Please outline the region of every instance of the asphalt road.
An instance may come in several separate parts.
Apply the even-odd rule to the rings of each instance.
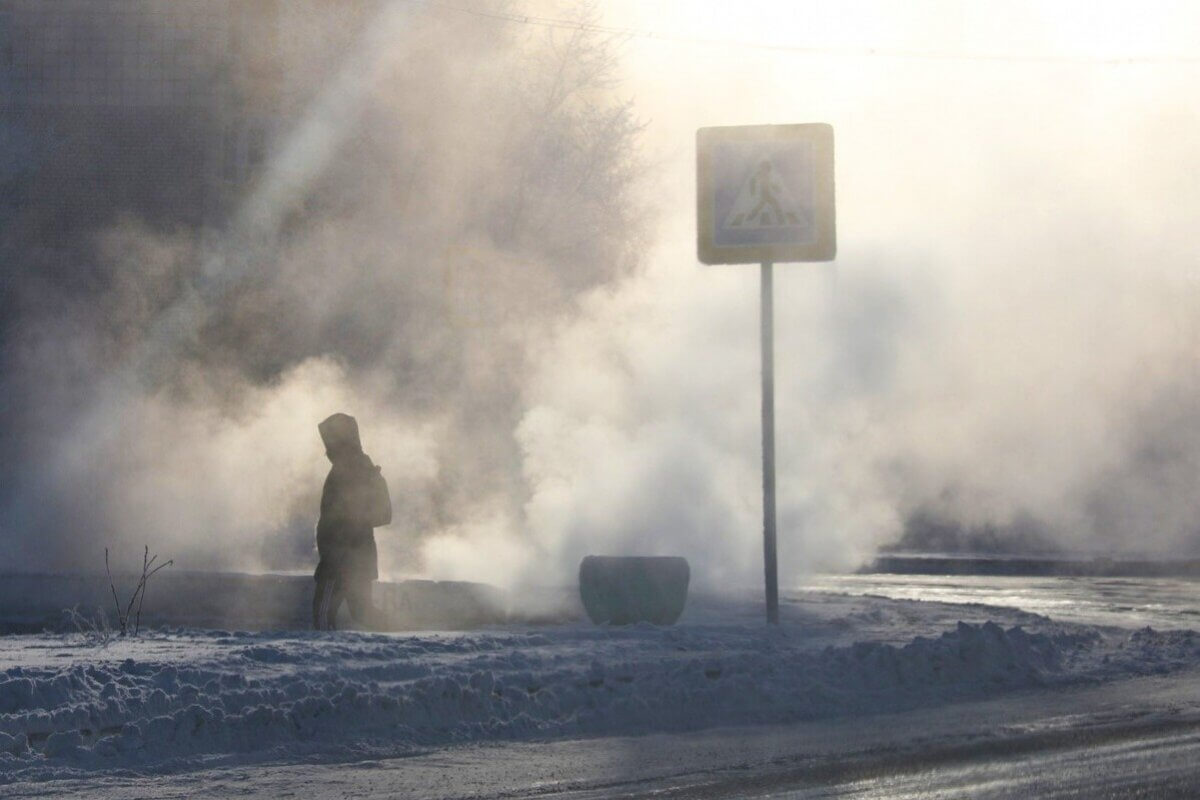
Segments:
[[[1193,728],[1160,735],[1140,735],[1119,741],[988,758],[973,758],[933,765],[901,768],[889,773],[821,786],[778,786],[756,796],[781,800],[852,797],[861,800],[947,800],[967,797],[992,799],[1025,798],[1195,798],[1200,795],[1200,732]],[[744,790],[731,796],[747,797]]]

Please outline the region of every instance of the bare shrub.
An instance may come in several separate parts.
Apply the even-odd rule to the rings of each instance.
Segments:
[[[113,631],[108,618],[101,608],[97,607],[93,615],[89,616],[79,611],[77,606],[62,610],[66,620],[82,638],[85,645],[104,647],[110,643],[113,637]]]
[[[129,626],[131,614],[135,614],[133,625],[132,635],[136,636],[140,631],[140,621],[147,585],[149,578],[163,568],[173,565],[173,560],[169,560],[155,567],[158,556],[149,557],[148,544],[144,549],[143,566],[139,581],[123,610],[121,605],[109,565],[109,555],[108,548],[105,549],[105,563],[118,619],[120,636],[124,636],[130,633]],[[136,613],[133,611],[136,602]]]

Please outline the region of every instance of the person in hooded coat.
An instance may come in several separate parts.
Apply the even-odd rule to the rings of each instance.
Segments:
[[[353,417],[338,412],[320,423],[318,429],[332,465],[323,487],[316,537],[319,559],[315,574],[316,586],[313,602],[313,623],[315,629],[333,630],[340,605],[345,600],[355,621],[367,627],[378,627],[379,615],[371,600],[372,582],[378,578],[376,544],[372,528],[388,524],[391,518],[390,499],[380,470],[362,450],[357,423]]]

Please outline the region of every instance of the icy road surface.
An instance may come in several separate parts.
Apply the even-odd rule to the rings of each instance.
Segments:
[[[1009,607],[1049,616],[1060,622],[1074,622],[1091,625],[1113,625],[1132,628],[1149,626],[1159,629],[1200,628],[1200,580],[1183,578],[1055,577],[897,575],[872,574],[814,576],[805,582],[804,590],[961,604],[980,603],[992,606]]]
[[[830,588],[791,595],[777,629],[761,624],[757,602],[695,602],[679,627],[602,629],[579,625],[442,634],[402,635],[165,631],[99,648],[62,635],[0,637],[0,795],[27,796],[51,793],[91,796],[122,786],[144,796],[198,796],[209,778],[230,792],[279,797],[290,774],[299,789],[352,779],[345,792],[370,797],[377,775],[396,791],[398,770],[425,781],[401,794],[442,797],[567,791],[599,796],[666,790],[684,796],[803,796],[818,764],[860,764],[861,773],[822,773],[821,791],[842,784],[924,774],[960,786],[963,776],[949,772],[974,758],[996,767],[1031,740],[1066,753],[1079,730],[1108,730],[1085,751],[1151,735],[1168,735],[1179,754],[1190,750],[1200,633],[1063,622],[1012,608],[874,596]],[[883,797],[893,789],[869,783],[852,787]],[[977,742],[977,751],[961,751],[962,742]],[[241,790],[228,782],[247,775]]]

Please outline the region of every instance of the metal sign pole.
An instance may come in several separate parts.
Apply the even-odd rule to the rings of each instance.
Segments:
[[[760,282],[761,296],[760,300],[762,380],[762,443],[764,559],[767,622],[774,625],[779,622],[776,540],[774,397],[773,264],[769,260],[761,263]]]
[[[777,550],[774,391],[773,263],[832,261],[836,255],[833,130],[827,123],[709,127],[697,129],[697,256],[705,264],[760,264],[761,298],[763,532],[765,587],[768,625],[779,623]]]

